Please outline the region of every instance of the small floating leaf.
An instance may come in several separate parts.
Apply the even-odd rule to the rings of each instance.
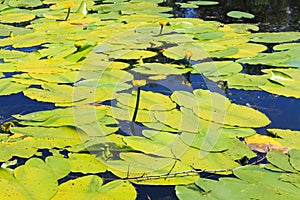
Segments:
[[[204,5],[202,6],[211,5],[217,5],[220,3],[216,1],[210,1],[204,0],[206,1],[188,1],[188,3],[198,5]]]
[[[250,13],[239,11],[231,11],[227,13],[227,16],[234,18],[240,19],[241,18],[246,18],[250,19],[254,18],[254,15]]]

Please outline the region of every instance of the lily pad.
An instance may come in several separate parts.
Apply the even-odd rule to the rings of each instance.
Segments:
[[[267,43],[278,43],[295,41],[300,39],[300,33],[298,32],[278,32],[276,33],[266,32],[264,33],[256,33],[249,35],[250,40],[254,42]]]
[[[7,199],[7,197],[13,198],[30,199],[34,198],[43,199],[47,200],[54,196],[58,189],[58,186],[56,176],[52,173],[44,162],[40,159],[36,158],[32,158],[25,163],[26,164],[15,169],[13,174],[11,174],[4,169],[0,169],[1,177],[1,188],[5,189],[0,195],[2,199]]]
[[[75,194],[78,198],[83,199],[89,198],[92,199],[120,199],[118,198],[135,199],[137,194],[134,188],[128,181],[124,181],[120,180],[110,182],[102,186],[103,181],[100,177],[93,175],[89,175],[65,182],[58,187],[58,191],[52,199],[72,198]]]
[[[241,18],[246,18],[250,19],[254,18],[254,15],[250,13],[239,11],[231,11],[227,13],[227,16],[234,18],[240,19]]]

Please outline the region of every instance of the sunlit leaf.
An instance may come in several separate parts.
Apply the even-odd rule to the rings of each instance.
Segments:
[[[74,180],[70,180],[62,184],[58,187],[58,191],[52,199],[72,198],[74,195],[79,199],[87,199],[85,198],[94,199],[117,199],[122,198],[129,199],[135,199],[137,194],[134,188],[128,181],[124,181],[120,180],[110,182],[102,186],[103,182],[101,178],[97,176],[93,175],[81,177]]]
[[[22,199],[28,199],[28,200],[33,198],[38,199],[43,199],[47,200],[54,196],[58,189],[58,186],[56,176],[52,173],[44,162],[40,159],[36,158],[31,158],[33,159],[28,160],[25,164],[15,169],[13,175],[9,173],[4,169],[0,169],[1,176],[0,180],[1,187],[3,190],[0,195],[1,199],[17,198]]]
[[[14,156],[22,157],[24,158],[28,158],[35,154],[37,152],[37,148],[36,141],[31,137],[27,137],[21,134],[17,134],[17,135],[10,136],[6,141],[1,141],[0,146],[0,158],[1,162],[3,162],[7,161],[13,157]]]
[[[21,92],[25,90],[28,86],[14,82],[13,82],[11,78],[4,78],[0,79],[0,94],[1,96],[6,95],[8,95]]]
[[[69,157],[68,162],[70,163],[72,172],[91,173],[96,173],[105,172],[107,168],[106,168],[105,164],[101,163],[94,155],[88,154],[69,153],[68,156]]]
[[[274,43],[289,42],[294,41],[300,39],[300,33],[298,32],[275,32],[273,33],[267,32],[263,33],[256,33],[249,35],[251,41],[255,42],[266,43]]]
[[[285,154],[279,151],[272,150],[267,153],[267,157],[268,161],[277,167],[285,171],[290,172],[296,172],[296,171],[289,163],[289,157]]]

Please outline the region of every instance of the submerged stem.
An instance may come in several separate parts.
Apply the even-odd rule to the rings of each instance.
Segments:
[[[159,35],[161,35],[163,30],[163,26],[162,24],[160,30]]]
[[[138,87],[137,90],[137,95],[135,108],[132,120],[132,122],[135,122],[137,116],[139,104],[140,96],[140,87]]]

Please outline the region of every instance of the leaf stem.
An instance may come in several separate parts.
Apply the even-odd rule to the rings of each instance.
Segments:
[[[67,16],[66,17],[64,21],[67,21],[69,17],[71,8],[68,8]]]
[[[140,88],[139,86],[137,89],[137,95],[135,108],[134,113],[132,118],[132,122],[135,122],[137,116],[139,104],[140,96],[140,91],[141,93]]]

